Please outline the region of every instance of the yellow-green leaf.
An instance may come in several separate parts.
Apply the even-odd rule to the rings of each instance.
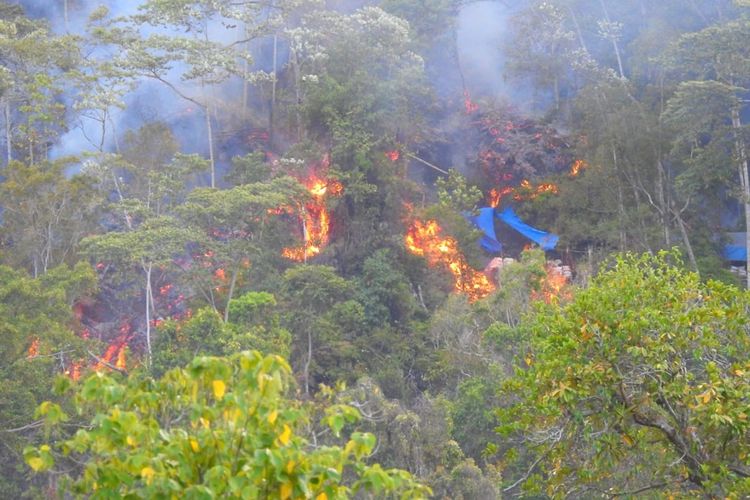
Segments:
[[[214,395],[217,399],[221,400],[225,394],[226,386],[225,382],[221,380],[213,380],[212,385]]]

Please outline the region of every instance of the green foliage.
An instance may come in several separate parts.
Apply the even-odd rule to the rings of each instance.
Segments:
[[[448,176],[439,178],[436,182],[438,199],[440,204],[460,213],[465,212],[471,212],[477,209],[484,196],[480,189],[472,185],[468,185],[465,177],[455,170],[451,169]]]
[[[750,299],[748,293],[717,282],[702,283],[696,274],[684,271],[674,254],[664,254],[618,257],[566,306],[542,306],[521,325],[530,345],[529,358],[518,364],[516,374],[503,384],[502,394],[510,399],[499,411],[503,433],[527,438],[529,444],[518,458],[538,459],[543,477],[528,476],[524,487],[544,486],[548,495],[559,497],[572,486],[594,491],[632,490],[644,487],[685,493],[696,487],[708,495],[746,495],[750,486],[747,481],[749,420],[747,414],[748,369],[746,352],[750,346],[747,315]]]
[[[415,482],[407,471],[383,470],[378,464],[366,465],[365,460],[375,447],[375,438],[370,434],[353,432],[342,446],[315,446],[303,435],[306,418],[305,408],[286,398],[291,382],[291,371],[285,360],[278,356],[263,356],[256,352],[244,352],[227,359],[199,356],[184,369],[172,370],[159,380],[131,378],[122,382],[102,374],[93,375],[83,382],[77,394],[78,407],[96,412],[89,428],[81,430],[70,440],[25,450],[25,458],[31,468],[40,472],[52,466],[55,454],[80,458],[86,465],[71,477],[70,492],[95,498],[118,496],[256,497],[271,496],[286,499],[301,496],[311,498],[345,498],[360,492],[378,496],[396,495],[406,498],[422,498],[430,493],[429,489]],[[332,408],[326,421],[332,432],[339,435],[343,420],[357,418],[357,410],[340,406]]]
[[[55,398],[52,392],[53,379],[61,370],[86,357],[86,343],[75,335],[72,329],[76,323],[70,306],[80,298],[93,296],[96,289],[95,274],[89,266],[81,263],[72,269],[64,266],[51,269],[41,278],[33,279],[23,272],[0,265],[0,378],[0,429],[3,445],[0,449],[0,486],[5,495],[19,497],[23,491],[28,490],[33,482],[22,472],[20,452],[25,445],[38,442],[44,430],[35,419],[34,409],[43,401],[54,397],[55,402],[65,404],[64,398]]]
[[[72,261],[81,239],[96,226],[96,211],[101,208],[102,196],[96,189],[93,178],[85,175],[67,176],[66,170],[75,166],[75,160],[67,158],[51,162],[40,162],[33,166],[13,160],[3,170],[4,181],[0,184],[0,197],[3,201],[3,213],[0,229],[0,250],[3,261],[18,267],[24,267],[35,275],[44,274],[48,269]]]

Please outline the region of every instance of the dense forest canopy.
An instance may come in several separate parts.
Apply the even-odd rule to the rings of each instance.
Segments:
[[[0,0],[0,492],[9,498],[43,497],[444,498],[748,497],[750,490],[750,300],[747,249],[750,245],[750,2],[741,0],[143,0]]]

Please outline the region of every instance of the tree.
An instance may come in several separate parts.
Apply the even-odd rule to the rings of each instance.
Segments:
[[[516,477],[509,477],[506,492],[520,486],[527,490],[542,490],[552,497],[581,496],[596,494],[621,495],[655,490],[668,494],[696,493],[711,496],[744,496],[750,491],[750,419],[747,412],[750,367],[747,363],[750,293],[714,281],[702,283],[697,274],[683,270],[676,255],[664,252],[654,255],[618,257],[597,276],[588,288],[577,293],[569,305],[543,305],[520,326],[527,352],[517,363],[516,373],[503,383],[500,397],[510,398],[498,412],[502,422],[501,432],[523,439],[524,447],[506,455],[526,460]]]
[[[740,190],[739,199],[744,209],[746,237],[746,247],[750,249],[750,166],[748,158],[746,132],[742,120],[743,101],[739,98],[744,86],[750,85],[750,51],[745,43],[750,35],[750,19],[743,17],[725,23],[713,25],[698,32],[686,34],[681,37],[668,55],[675,73],[687,76],[689,80],[681,83],[679,90],[670,102],[672,117],[682,115],[703,124],[709,121],[725,120],[732,124],[728,134],[714,134],[708,137],[708,141],[724,141],[729,134],[732,144],[731,155],[727,155],[727,161],[735,163]],[[711,112],[711,115],[699,117],[690,113],[691,106],[702,112]],[[694,136],[690,138],[697,146],[701,145]],[[750,271],[747,275],[747,287],[750,288]],[[750,270],[750,258],[745,269]],[[727,130],[723,126],[718,130]]]
[[[65,125],[64,121],[65,107],[61,101],[64,85],[69,73],[78,60],[78,41],[74,36],[53,36],[44,23],[28,19],[19,6],[3,2],[0,5],[0,18],[2,25],[0,32],[0,104],[3,108],[5,126],[6,160],[21,159],[32,165],[41,159],[47,159],[48,148],[59,136]],[[21,155],[16,153],[17,148]]]
[[[96,211],[100,209],[103,197],[95,185],[95,179],[86,175],[66,175],[66,170],[75,164],[75,159],[62,159],[55,161],[41,161],[32,166],[14,160],[2,171],[5,178],[0,185],[0,197],[3,201],[3,215],[0,224],[0,242],[4,250],[3,260],[16,266],[26,268],[36,276],[46,273],[50,268],[74,260],[80,240],[96,226]]]
[[[26,462],[36,471],[52,470],[57,463],[66,461],[57,454],[86,461],[61,488],[61,493],[91,494],[96,497],[122,496],[159,497],[165,496],[255,498],[346,498],[357,493],[377,498],[397,494],[405,498],[422,498],[431,493],[429,489],[415,482],[408,472],[366,464],[366,459],[375,447],[375,436],[366,433],[352,432],[343,446],[316,446],[300,434],[307,415],[304,407],[286,397],[292,381],[290,366],[279,356],[263,356],[256,352],[244,352],[228,358],[197,357],[186,368],[172,370],[159,380],[131,378],[122,382],[103,374],[91,376],[79,388],[80,409],[95,412],[90,427],[81,430],[70,440],[25,450]],[[355,409],[344,405],[335,405],[326,409],[324,420],[335,437],[341,436],[344,425],[356,421],[359,416]],[[48,424],[58,423],[68,417],[59,411],[49,412]]]
[[[96,278],[92,269],[82,262],[72,268],[62,266],[51,269],[40,278],[33,278],[23,271],[0,265],[0,347],[0,440],[4,444],[0,449],[0,487],[6,496],[20,497],[33,483],[26,474],[19,473],[20,455],[23,446],[39,442],[43,431],[41,423],[34,415],[35,409],[42,401],[52,398],[61,404],[65,404],[64,398],[57,398],[52,391],[55,376],[65,371],[72,372],[81,368],[87,356],[86,342],[74,334],[76,323],[71,306],[81,298],[90,297],[96,292]]]
[[[192,192],[179,210],[183,220],[189,225],[199,230],[202,235],[201,240],[217,269],[196,267],[189,270],[191,280],[203,294],[208,303],[218,311],[222,300],[216,297],[216,285],[213,279],[217,271],[230,277],[223,306],[224,321],[229,321],[230,309],[228,305],[234,297],[239,276],[243,269],[251,266],[257,261],[268,260],[270,255],[278,258],[283,242],[283,235],[288,225],[279,212],[285,207],[295,206],[307,196],[304,187],[292,177],[285,176],[247,184],[224,190],[201,188]]]
[[[148,218],[131,230],[124,232],[112,232],[87,238],[82,241],[83,253],[97,260],[110,262],[118,266],[120,272],[130,273],[134,266],[144,275],[143,295],[144,307],[144,321],[143,325],[146,344],[147,364],[151,364],[152,345],[151,332],[156,313],[153,294],[154,270],[172,265],[176,257],[185,253],[187,243],[195,239],[195,234],[187,228],[181,227],[177,220],[166,216]]]
[[[305,394],[309,394],[317,386],[315,382],[330,381],[334,382],[350,369],[353,361],[358,353],[353,352],[352,335],[360,332],[358,327],[364,326],[365,314],[363,306],[351,298],[355,291],[352,283],[338,275],[332,267],[317,265],[300,265],[286,271],[284,275],[284,296],[286,304],[286,325],[297,336],[292,353],[293,359],[300,361]],[[326,369],[320,369],[313,365],[314,359],[319,365],[325,363]]]

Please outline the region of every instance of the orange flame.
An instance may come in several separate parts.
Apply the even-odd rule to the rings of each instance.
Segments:
[[[64,373],[73,380],[76,381],[80,379],[83,363],[82,361],[77,361],[73,363],[66,369]]]
[[[392,162],[395,162],[399,160],[400,156],[400,152],[397,150],[390,150],[385,152],[386,157]]]
[[[557,303],[560,299],[567,300],[572,297],[571,292],[567,286],[568,280],[557,266],[548,264],[546,270],[546,276],[542,281],[540,290],[532,292],[531,296],[532,300],[543,300],[547,303]]]
[[[441,236],[442,229],[436,221],[432,220],[425,222],[415,220],[409,229],[405,238],[406,248],[415,255],[424,256],[431,267],[445,267],[453,274],[455,291],[466,294],[471,302],[484,297],[491,293],[495,288],[486,275],[469,266],[464,256],[460,251],[456,240],[447,236]]]
[[[34,338],[30,346],[29,347],[27,354],[27,359],[31,359],[36,357],[39,353],[39,340],[38,338]]]
[[[514,188],[507,186],[506,187],[499,189],[494,188],[490,190],[488,197],[488,202],[493,209],[498,207],[503,196],[507,195],[513,192]]]
[[[319,254],[329,241],[331,224],[329,211],[326,206],[327,196],[339,196],[343,190],[342,184],[332,180],[320,179],[314,175],[307,179],[304,183],[312,198],[303,208],[299,217],[303,227],[303,235],[304,245],[297,247],[285,248],[281,251],[283,257],[300,262]]]
[[[569,174],[571,177],[575,177],[579,175],[580,172],[588,166],[586,162],[583,160],[576,160],[571,167]]]
[[[466,114],[471,114],[479,110],[479,106],[472,101],[470,95],[468,91],[464,91],[464,102],[465,110]]]

